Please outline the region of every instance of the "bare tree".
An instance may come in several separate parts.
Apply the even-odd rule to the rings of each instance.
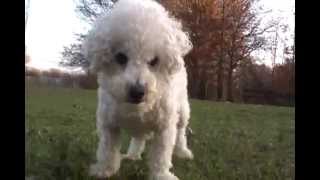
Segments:
[[[194,49],[186,56],[185,60],[187,68],[189,81],[194,83],[189,83],[188,87],[191,97],[206,99],[209,93],[208,87],[209,82],[212,86],[216,75],[215,71],[218,51],[219,38],[219,34],[221,31],[221,22],[219,18],[219,8],[218,6],[219,0],[177,0],[169,1],[162,0],[161,2],[166,8],[170,12],[183,23],[185,30],[189,32]]]
[[[24,5],[26,6],[25,9],[25,32],[26,30],[26,29],[28,21],[30,10],[30,0],[27,0],[26,4]]]
[[[102,14],[107,12],[112,8],[114,3],[118,1],[119,0],[78,0],[76,8],[76,11],[81,18],[85,21],[91,24],[95,21],[97,17],[98,17]]]
[[[78,35],[77,42],[74,43],[67,47],[64,47],[64,51],[62,53],[63,58],[62,59],[60,62],[60,65],[68,67],[81,67],[86,70],[89,65],[89,64],[88,60],[85,57],[82,51],[82,43],[85,37],[85,35],[80,34],[76,34],[77,37]]]
[[[220,49],[219,53],[220,51],[219,56],[220,56],[218,62],[218,68],[217,75],[218,79],[217,92],[217,98],[218,100],[222,100],[223,94],[223,88],[224,72],[224,68],[223,64],[224,60],[224,43],[225,37],[224,39],[225,25],[225,0],[222,0],[221,20],[221,21],[221,25],[222,29],[221,28],[220,43]]]
[[[235,71],[238,67],[242,61],[249,59],[253,52],[264,47],[267,43],[265,37],[265,33],[271,31],[275,27],[275,22],[271,21],[266,25],[262,27],[261,22],[262,18],[258,18],[258,14],[264,13],[268,13],[270,11],[262,12],[258,12],[257,10],[253,9],[253,5],[257,0],[229,0],[228,7],[226,12],[228,20],[228,27],[225,31],[225,37],[227,40],[225,44],[226,54],[225,61],[227,64],[227,101],[233,101],[233,83],[234,79],[233,75]]]
[[[77,0],[76,11],[77,13],[84,22],[91,24],[102,14],[108,12],[113,6],[113,4],[118,0]],[[89,70],[86,68],[90,65],[88,61],[85,57],[82,51],[82,45],[83,41],[86,36],[85,34],[76,34],[78,37],[76,41],[68,46],[64,47],[64,49],[62,53],[62,60],[60,61],[60,65],[67,67],[80,67],[85,70]]]
[[[25,5],[25,31],[26,33],[27,25],[28,21],[30,12],[30,0],[27,0],[26,4]],[[26,53],[27,49],[27,47],[25,44],[25,64],[27,64],[31,61],[31,57]]]

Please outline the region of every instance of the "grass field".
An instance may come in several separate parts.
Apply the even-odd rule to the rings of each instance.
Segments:
[[[190,161],[174,158],[173,162],[174,166],[172,171],[182,180],[281,180],[294,179],[295,157],[294,145],[295,131],[295,108],[255,105],[249,105],[191,100],[192,113],[190,123],[194,133],[189,139],[189,144],[195,156],[194,160]],[[95,179],[88,176],[88,167],[95,159],[95,151],[97,147],[97,141],[95,125],[96,92],[92,90],[84,90],[59,88],[31,87],[26,87],[26,176],[31,179],[54,180],[72,180]],[[119,173],[110,180],[142,180],[147,179],[148,168],[145,164],[145,155],[144,160],[134,162],[127,160],[123,161]],[[128,144],[128,137],[124,135],[123,151],[126,151]]]

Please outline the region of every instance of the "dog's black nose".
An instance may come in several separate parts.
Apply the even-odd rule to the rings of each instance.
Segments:
[[[145,92],[145,90],[144,86],[140,85],[141,84],[137,84],[135,85],[130,87],[129,92],[129,101],[132,103],[138,104],[138,103],[142,102],[142,100],[144,96]]]

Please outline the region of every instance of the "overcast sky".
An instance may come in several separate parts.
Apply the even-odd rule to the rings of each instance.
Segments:
[[[29,17],[26,32],[26,37],[27,53],[31,56],[32,60],[28,65],[42,69],[59,68],[58,63],[60,60],[63,47],[75,41],[74,33],[79,33],[86,32],[89,28],[87,24],[80,20],[75,12],[75,7],[74,0],[30,0],[30,4]],[[272,9],[272,13],[267,17],[269,18],[282,17],[284,22],[289,24],[291,33],[294,28],[294,18],[293,14],[294,8],[294,0],[260,0],[260,3],[267,9]],[[264,62],[271,64],[268,54],[262,53],[260,54],[261,59],[266,59]],[[288,45],[293,41],[288,39]],[[278,60],[279,62],[281,58],[280,54]]]
[[[66,46],[74,41],[75,39],[74,33],[86,32],[87,28],[83,22],[79,19],[74,10],[75,9],[75,5],[73,0],[30,0],[30,4],[29,17],[26,32],[26,38],[27,52],[32,58],[30,65],[39,68],[44,69],[53,68],[57,68],[61,57],[61,51],[63,50],[63,46]]]

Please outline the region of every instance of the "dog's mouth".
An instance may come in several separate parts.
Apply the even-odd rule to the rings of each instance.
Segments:
[[[139,104],[143,102],[144,100],[144,98],[135,98],[129,97],[131,98],[128,98],[127,102],[131,104]]]

